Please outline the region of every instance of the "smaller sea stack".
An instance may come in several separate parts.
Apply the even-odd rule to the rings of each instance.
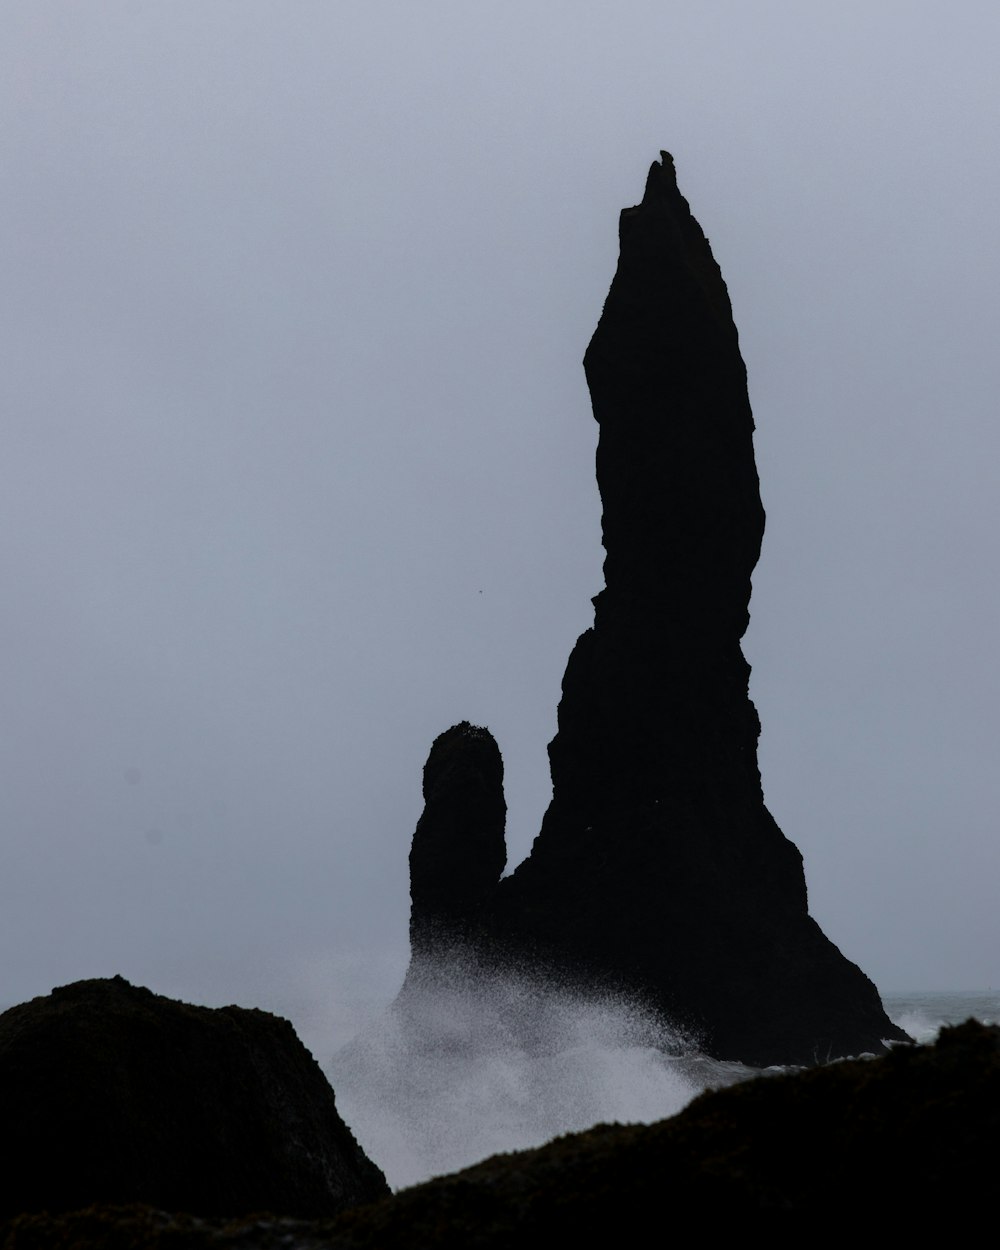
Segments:
[[[495,889],[506,863],[505,830],[506,808],[503,790],[503,763],[494,737],[486,730],[463,721],[439,736],[433,743],[423,774],[424,810],[414,834],[410,855],[411,909],[410,938],[412,951],[432,955],[449,946],[470,941],[480,913]]]

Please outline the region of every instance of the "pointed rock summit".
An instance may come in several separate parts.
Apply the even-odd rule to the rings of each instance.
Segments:
[[[580,637],[567,665],[550,759],[554,796],[529,857],[502,881],[504,797],[499,752],[488,731],[459,725],[436,740],[425,773],[426,806],[412,849],[414,964],[459,933],[478,958],[540,967],[572,981],[631,989],[698,1038],[707,1054],[752,1064],[811,1064],[846,1055],[884,1051],[886,1041],[907,1039],[887,1018],[873,983],[832,944],[809,914],[801,856],[765,808],[756,754],[760,724],[748,694],[749,667],[740,648],[764,528],[745,371],[725,283],[707,241],[677,185],[672,158],[665,152],[649,171],[643,201],[621,213],[619,265],[584,362],[599,436],[597,474],[603,505],[606,588],[595,597],[595,625]]]

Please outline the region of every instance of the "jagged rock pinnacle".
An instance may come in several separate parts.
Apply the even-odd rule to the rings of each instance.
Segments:
[[[595,597],[595,625],[578,639],[564,676],[556,736],[549,747],[554,796],[530,855],[510,877],[486,887],[486,860],[473,892],[461,887],[455,895],[467,941],[484,951],[557,969],[562,975],[635,989],[671,1018],[698,1032],[708,1053],[755,1064],[805,1063],[885,1048],[882,1041],[905,1039],[885,1015],[873,983],[828,940],[808,913],[802,858],[765,809],[756,753],[760,724],[748,694],[749,667],[740,649],[764,527],[745,370],[726,286],[707,240],[677,186],[672,158],[663,152],[649,172],[642,202],[621,213],[619,265],[584,362],[599,434],[597,472],[603,507],[605,589]],[[495,823],[479,828],[480,792],[471,786],[469,809],[448,815],[448,828],[477,827],[471,838],[496,846]],[[503,803],[498,788],[485,808],[494,813]]]

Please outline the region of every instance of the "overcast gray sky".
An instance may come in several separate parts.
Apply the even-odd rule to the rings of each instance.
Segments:
[[[12,1002],[81,976],[117,973],[185,998],[276,1005],[301,990],[345,995],[397,969],[406,949],[408,843],[421,807],[420,772],[433,736],[461,718],[491,726],[506,758],[511,863],[526,855],[549,796],[547,757],[564,664],[602,583],[594,427],[580,362],[616,266],[618,210],[640,199],[647,165],[666,147],[728,281],[748,369],[767,527],[746,646],[763,727],[760,757],[768,806],[804,855],[813,915],[884,990],[996,985],[1000,705],[997,460],[1000,8],[991,3],[409,3],[13,2],[0,13],[4,440],[0,510],[4,602],[0,656],[4,708],[0,1001]]]

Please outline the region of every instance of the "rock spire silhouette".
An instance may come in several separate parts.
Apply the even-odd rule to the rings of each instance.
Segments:
[[[411,851],[413,961],[407,983],[420,978],[421,963],[461,943],[476,959],[530,966],[582,984],[630,989],[699,1038],[706,1053],[755,1065],[816,1063],[845,1055],[884,1051],[886,1042],[908,1039],[886,1016],[875,986],[825,935],[809,915],[801,856],[765,808],[757,759],[758,717],[748,694],[749,667],[740,648],[764,528],[746,373],[726,287],[707,240],[678,188],[672,158],[665,152],[649,171],[642,203],[620,214],[620,261],[584,363],[599,433],[597,475],[602,499],[605,587],[595,598],[595,624],[578,639],[564,675],[556,736],[548,746],[554,794],[530,856],[504,880],[502,763],[489,732],[463,722],[437,738],[425,771],[425,809]]]

